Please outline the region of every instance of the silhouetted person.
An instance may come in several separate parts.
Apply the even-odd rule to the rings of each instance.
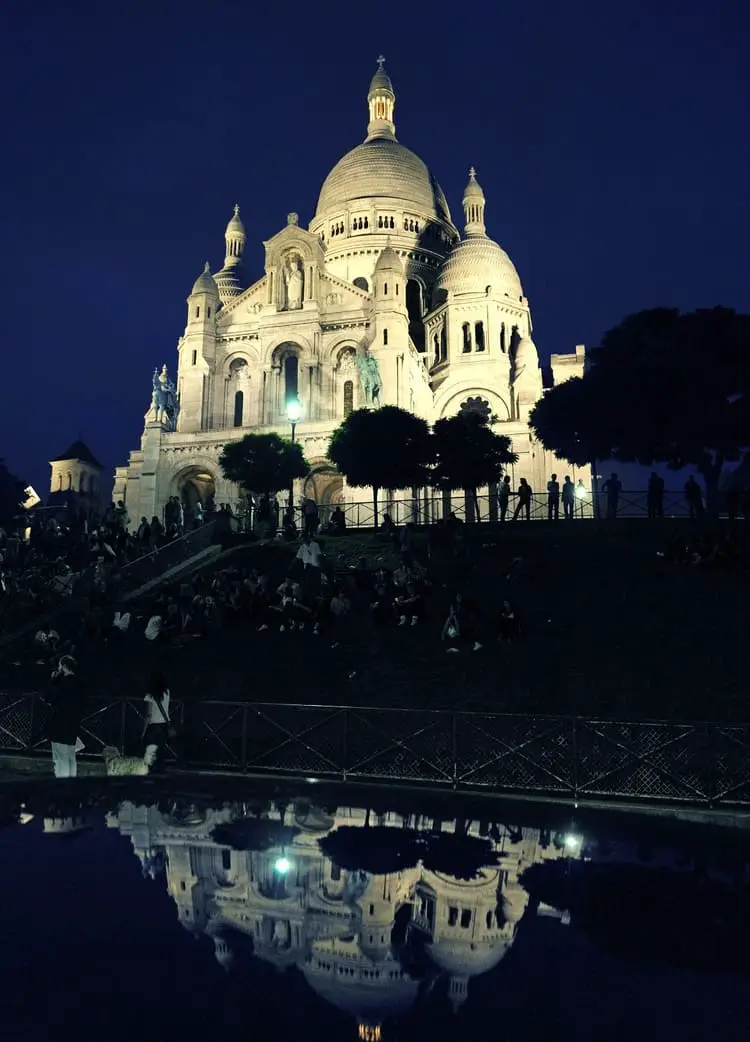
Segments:
[[[574,515],[575,499],[575,487],[570,476],[566,476],[562,488],[562,499],[564,519],[573,519]]]
[[[622,484],[619,479],[617,473],[612,472],[609,479],[603,484],[603,490],[607,496],[607,519],[616,519],[618,507],[619,497],[622,488]]]
[[[52,686],[46,698],[51,707],[44,731],[51,745],[55,777],[61,778],[77,777],[76,750],[80,725],[84,709],[83,693],[76,675],[76,661],[69,655],[62,655],[58,668],[52,675]]]
[[[340,505],[336,505],[331,515],[329,523],[329,527],[332,534],[340,535],[345,533],[346,529],[346,520],[345,515]]]
[[[521,512],[524,511],[526,520],[530,520],[530,511],[532,496],[532,490],[525,478],[521,478],[519,484],[517,493],[518,501],[513,516],[513,520],[516,520]]]
[[[548,503],[548,520],[559,520],[560,487],[556,473],[552,473],[551,480],[547,483]]]
[[[659,518],[663,518],[664,514],[663,504],[665,480],[659,476],[656,472],[652,472],[648,481],[647,496],[647,507],[648,517],[652,519]]]
[[[511,479],[509,475],[505,475],[498,489],[498,497],[499,519],[504,522],[506,519],[509,503],[509,499],[511,494]]]
[[[691,476],[686,483],[684,489],[685,499],[688,507],[689,517],[693,520],[702,518],[704,514],[703,500],[701,490],[694,476]]]

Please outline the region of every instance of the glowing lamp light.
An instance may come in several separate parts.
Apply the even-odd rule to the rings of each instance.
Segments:
[[[580,836],[572,834],[565,835],[564,844],[566,851],[571,854],[575,854],[579,852],[582,844],[582,839]]]
[[[577,485],[575,491],[576,498],[583,499],[587,497],[588,493],[587,489],[582,485]]]
[[[302,407],[300,401],[297,399],[290,399],[286,405],[286,413],[287,419],[290,424],[296,424],[300,419],[302,412]]]
[[[285,857],[281,857],[276,860],[275,865],[275,869],[278,873],[282,875],[286,874],[289,870],[291,866],[289,859]]]

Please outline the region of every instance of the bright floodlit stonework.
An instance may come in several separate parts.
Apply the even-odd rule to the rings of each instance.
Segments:
[[[325,457],[331,433],[353,408],[392,404],[411,410],[431,422],[470,408],[492,418],[497,431],[509,436],[520,461],[512,468],[513,486],[524,476],[536,492],[544,490],[551,471],[569,472],[589,485],[589,473],[554,460],[531,435],[527,417],[543,390],[542,372],[533,339],[530,307],[512,260],[485,231],[485,196],[472,167],[463,197],[464,232],[455,226],[443,191],[422,160],[397,141],[394,120],[395,92],[381,60],[368,92],[369,120],[366,140],[346,154],[325,178],[310,228],[301,227],[297,213],[289,213],[286,226],[265,243],[265,276],[250,285],[245,275],[246,231],[237,205],[226,229],[224,265],[213,275],[207,263],[187,297],[187,325],[179,342],[177,366],[154,372],[154,400],[146,416],[141,445],[116,472],[114,499],[125,499],[132,520],[160,514],[170,495],[237,504],[240,490],[223,479],[217,460],[225,443],[250,431],[289,434],[287,402],[299,399],[301,415],[296,431],[312,470],[297,490],[322,504],[367,500],[366,490],[348,489]],[[585,349],[579,345],[573,353],[551,357],[551,381],[557,383],[583,372]],[[380,394],[373,400],[365,374],[373,369],[380,374]],[[172,410],[175,388],[179,408]]]

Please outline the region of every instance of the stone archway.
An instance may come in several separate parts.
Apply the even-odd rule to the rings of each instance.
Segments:
[[[180,497],[186,516],[194,516],[196,506],[199,501],[204,511],[214,507],[216,494],[216,483],[213,474],[205,467],[198,465],[189,467],[181,471],[174,479],[174,494]]]
[[[313,468],[304,480],[303,487],[303,496],[315,500],[318,506],[321,523],[327,523],[333,508],[343,500],[343,480],[340,474],[329,464],[322,464]]]

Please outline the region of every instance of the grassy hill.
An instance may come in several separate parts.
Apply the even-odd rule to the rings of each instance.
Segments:
[[[315,637],[310,633],[258,633],[247,625],[179,646],[155,646],[135,635],[122,645],[91,648],[84,664],[88,681],[96,692],[140,696],[151,668],[158,666],[167,673],[175,697],[470,709],[660,719],[747,719],[747,649],[750,645],[750,614],[747,610],[748,573],[744,567],[676,566],[657,556],[665,543],[665,529],[635,520],[597,529],[591,523],[512,525],[475,529],[467,557],[447,551],[433,558],[433,583],[426,623],[413,629],[375,630],[366,612],[356,618],[348,631]],[[455,590],[478,600],[490,620],[505,597],[516,607],[524,626],[520,640],[510,645],[487,639],[479,653],[446,654],[439,637],[450,599]],[[354,535],[325,541],[325,550],[338,572],[362,556],[396,563],[389,545],[377,536]],[[263,561],[280,581],[296,547],[255,547],[234,553],[235,562]],[[504,578],[514,557],[522,557],[521,573],[508,583]]]

